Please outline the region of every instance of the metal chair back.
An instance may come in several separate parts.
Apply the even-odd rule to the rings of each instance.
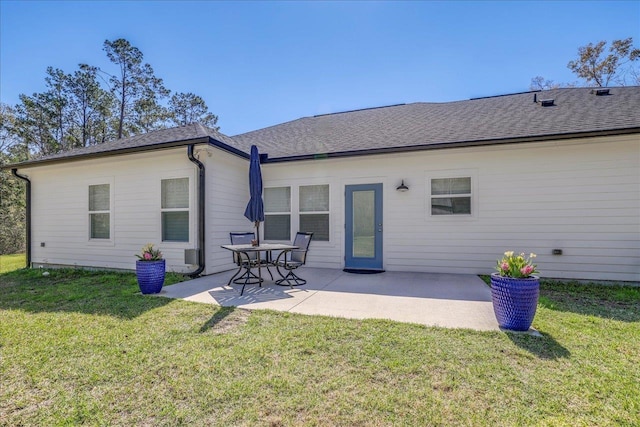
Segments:
[[[230,232],[230,240],[232,245],[251,245],[251,241],[255,239],[255,234],[252,232]],[[233,255],[234,262],[238,265],[242,262],[247,260],[246,258],[242,257],[239,254],[235,253]],[[247,253],[250,261],[257,260],[257,253],[253,252]]]
[[[306,262],[306,258],[309,247],[313,234],[312,232],[297,232],[297,233],[293,242],[293,246],[297,246],[300,248],[292,251],[291,252],[290,260],[293,262],[299,263],[303,266]]]

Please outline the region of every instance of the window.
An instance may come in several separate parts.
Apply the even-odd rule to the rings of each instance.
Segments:
[[[317,241],[329,241],[329,185],[312,185],[308,186],[299,186],[299,230],[305,232],[314,232],[313,239]]]
[[[471,177],[460,177],[458,178],[437,178],[431,179],[431,215],[471,215]]]
[[[290,240],[291,218],[291,187],[264,188],[264,208],[265,212],[264,235],[264,240]]]
[[[89,213],[89,235],[90,239],[110,239],[110,223],[111,225],[110,217],[111,205],[110,184],[101,184],[99,185],[89,185],[89,205],[88,209]]]
[[[264,209],[265,213],[264,230],[264,240],[279,240],[290,241],[292,228],[304,232],[314,232],[313,241],[329,241],[330,227],[329,200],[330,196],[329,185],[308,185],[297,187],[273,187],[264,189]]]
[[[176,179],[165,179],[161,181],[161,204],[162,238],[162,242],[189,242],[189,178],[178,178]]]

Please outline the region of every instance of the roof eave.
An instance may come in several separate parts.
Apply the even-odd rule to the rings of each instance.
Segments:
[[[99,158],[138,153],[149,151],[162,150],[191,145],[194,144],[206,144],[214,146],[230,153],[249,160],[249,155],[216,139],[208,136],[185,140],[146,145],[138,147],[129,147],[94,153],[90,153],[66,156],[49,159],[39,159],[12,164],[0,165],[0,169],[9,169],[31,167],[87,160]]]
[[[389,147],[328,153],[320,153],[305,155],[278,157],[270,157],[262,163],[275,163],[333,158],[340,158],[382,154],[399,153],[469,147],[487,146],[520,143],[535,142],[541,142],[554,140],[609,136],[640,133],[640,127],[628,128],[572,133],[542,135],[522,137],[497,139],[434,143],[399,147]]]

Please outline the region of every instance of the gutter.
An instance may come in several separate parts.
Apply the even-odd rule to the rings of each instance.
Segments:
[[[95,152],[66,155],[62,153],[51,158],[38,159],[2,166],[0,166],[0,169],[8,169],[12,167],[28,167],[53,164],[85,160],[150,151],[161,149],[167,149],[192,145],[197,144],[207,144],[219,148],[232,154],[245,159],[249,160],[249,155],[238,149],[208,136],[191,139],[143,145],[134,147],[127,147]]]
[[[26,236],[26,267],[29,268],[31,267],[31,182],[27,176],[24,176],[17,173],[18,168],[12,168],[11,171],[14,176],[26,182]]]
[[[260,163],[276,163],[326,159],[331,158],[340,158],[382,154],[437,150],[470,147],[490,146],[497,145],[521,143],[541,142],[566,139],[576,139],[580,138],[623,135],[640,133],[640,127],[613,129],[609,130],[572,133],[561,134],[563,133],[543,135],[484,140],[476,140],[453,142],[445,142],[417,145],[394,147],[388,147],[347,151],[297,155],[292,156],[276,157],[266,159]]]
[[[200,275],[205,270],[205,169],[204,164],[194,157],[194,144],[189,144],[187,151],[187,155],[190,161],[194,163],[198,168],[198,200],[197,204],[198,218],[198,267],[195,271],[185,274],[193,278],[194,278]]]

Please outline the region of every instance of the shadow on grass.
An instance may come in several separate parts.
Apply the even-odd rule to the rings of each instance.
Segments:
[[[543,332],[539,334],[542,336],[535,336],[526,334],[507,332],[507,336],[514,344],[541,359],[552,360],[563,358],[567,358],[571,355],[570,351],[559,343],[550,335]]]
[[[250,311],[248,310],[240,309],[236,307],[219,307],[212,317],[200,327],[200,332],[205,332],[212,330],[217,333],[227,333],[243,325],[247,320],[250,315]]]
[[[43,270],[31,269],[23,269],[0,275],[0,310],[21,310],[31,312],[74,312],[88,314],[106,315],[126,319],[132,319],[150,310],[167,305],[172,301],[165,298],[157,298],[140,294],[135,273],[127,273],[104,271],[90,271],[78,269],[48,269],[48,275],[43,275]],[[180,275],[168,274],[164,284],[174,283],[180,281]]]
[[[640,287],[632,286],[571,283],[543,281],[540,288],[539,305],[545,308],[556,311],[567,312],[627,322],[635,322],[640,321]]]
[[[539,305],[552,311],[566,312],[627,322],[635,322],[640,321],[640,287],[629,284],[614,284],[588,283],[572,281],[557,281],[541,279],[540,284],[540,290]],[[490,286],[490,276],[482,274],[481,279]]]

